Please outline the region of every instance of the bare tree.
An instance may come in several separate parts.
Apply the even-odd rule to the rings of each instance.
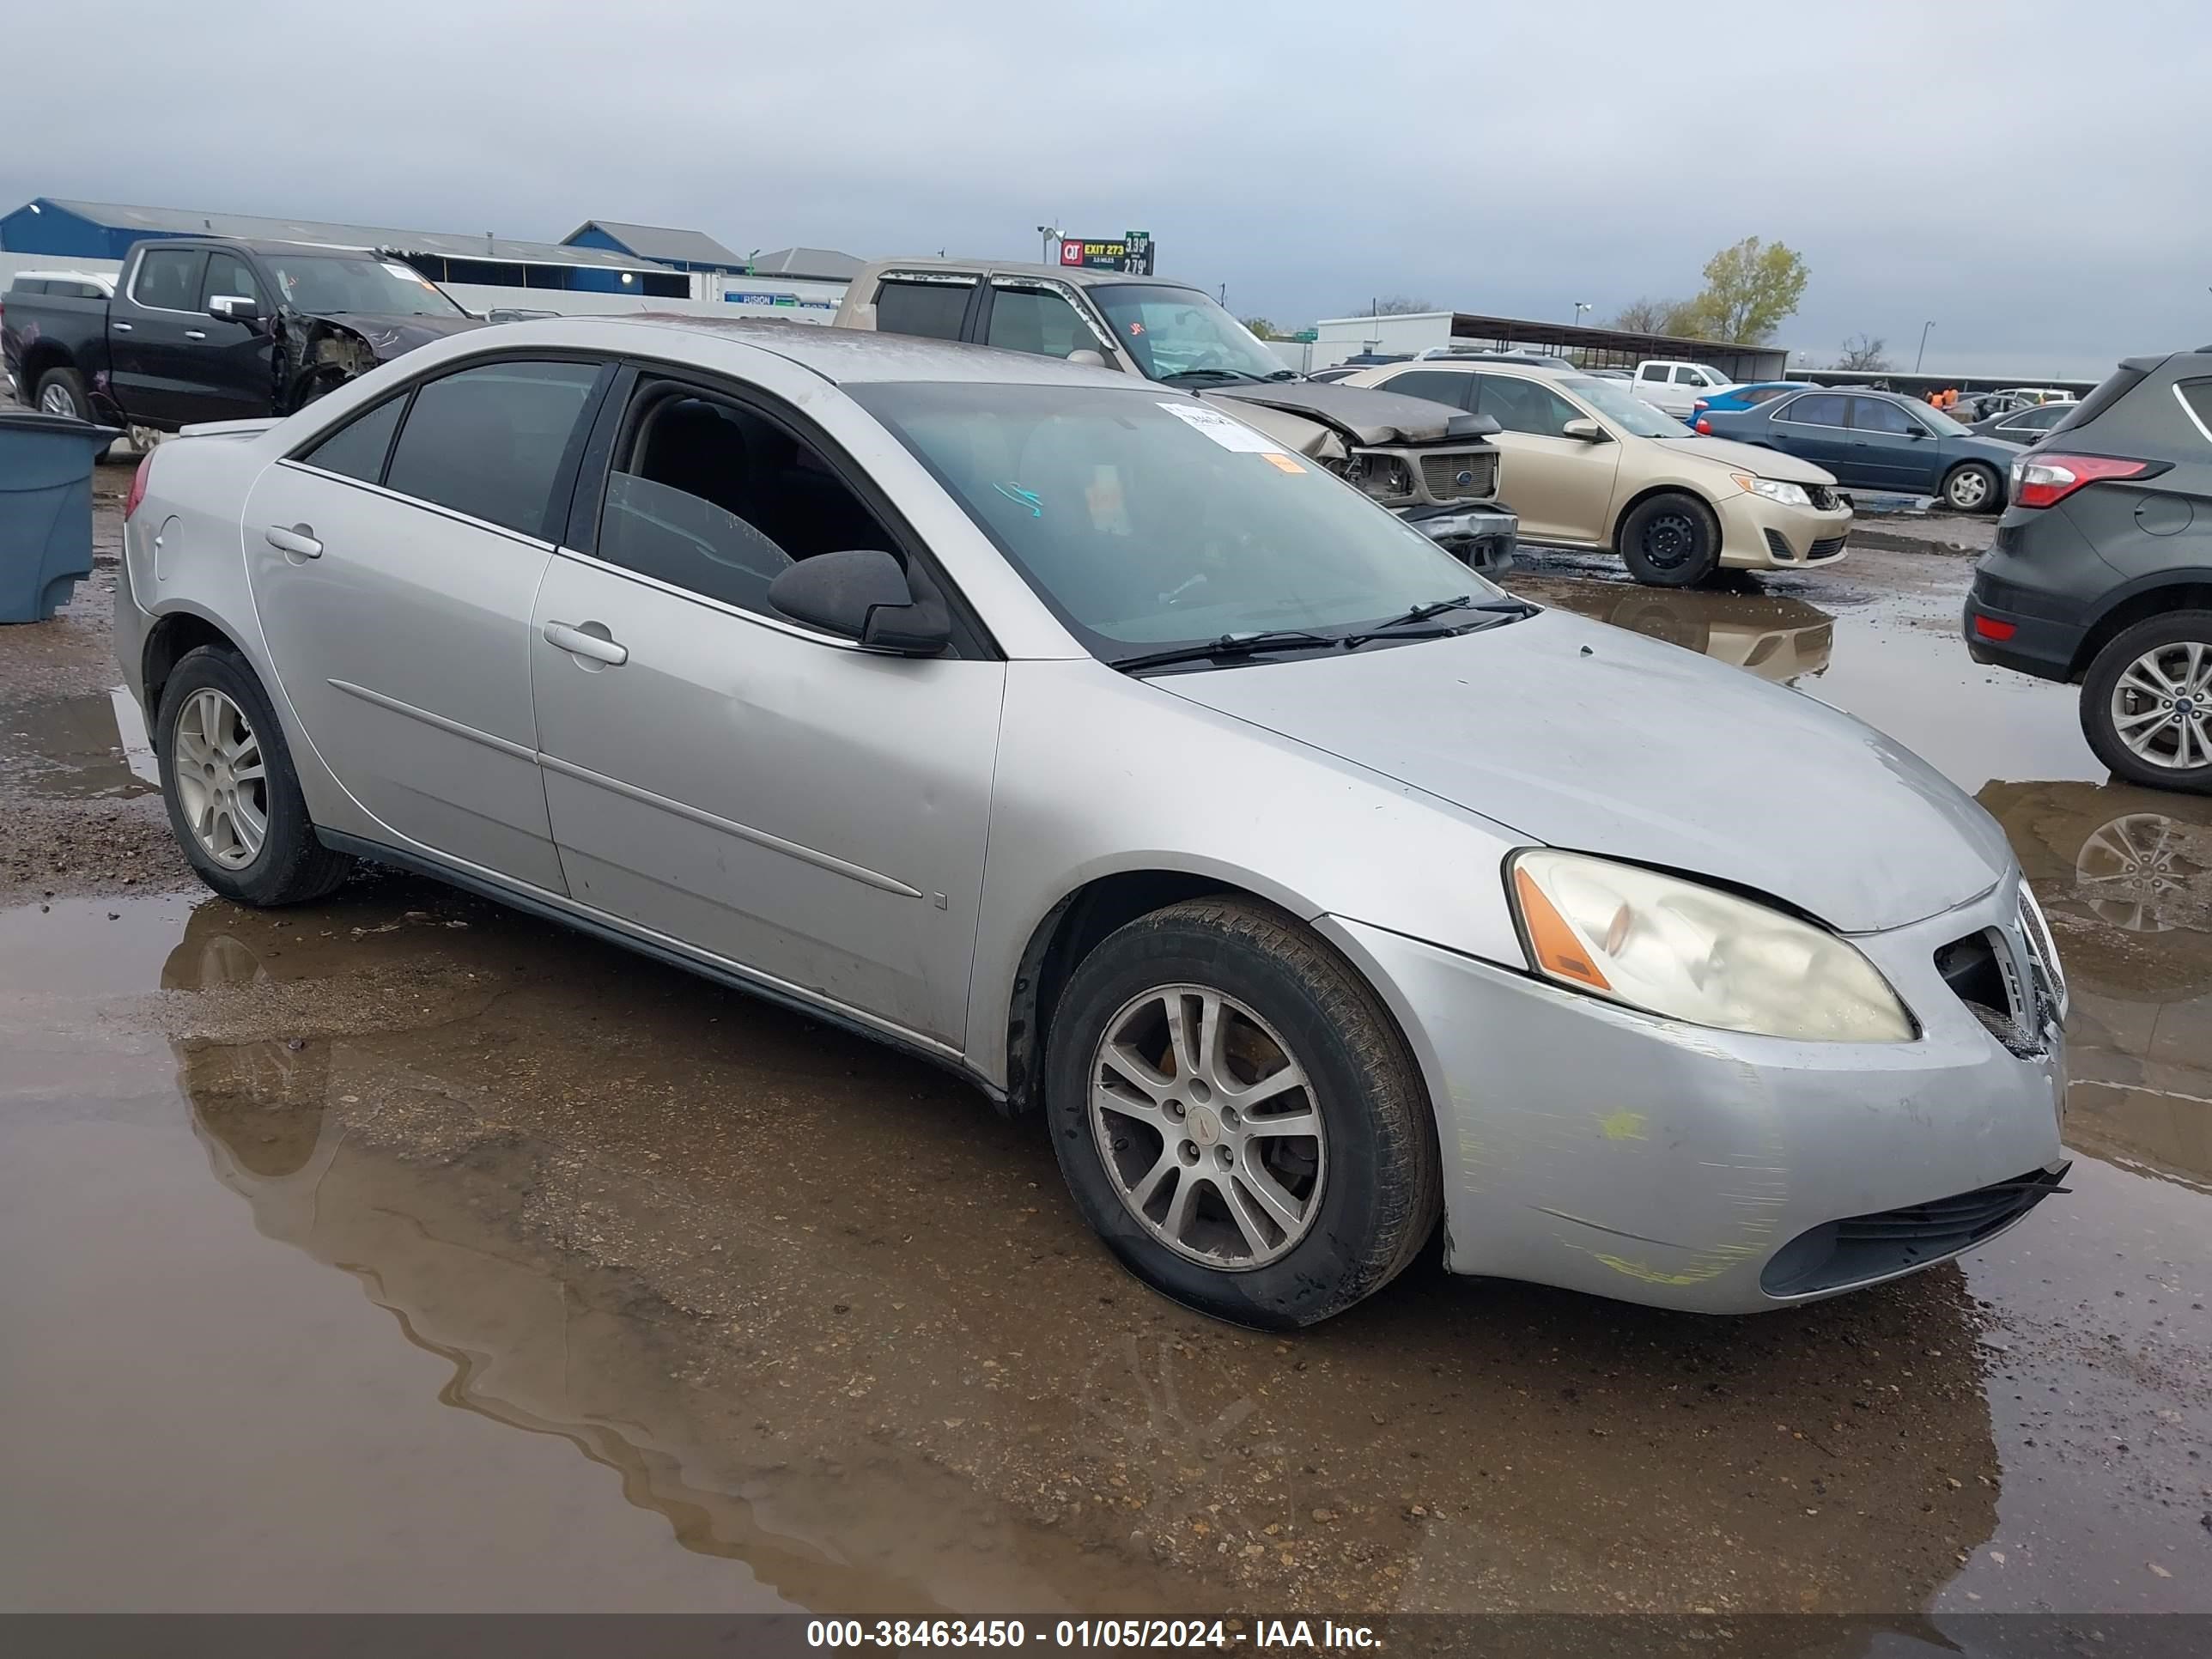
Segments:
[[[1887,370],[1890,367],[1885,355],[1886,339],[1862,333],[1847,338],[1843,343],[1843,352],[1835,367],[1841,370],[1859,373],[1877,373]]]
[[[1370,315],[1401,315],[1429,312],[1441,309],[1427,299],[1401,295],[1371,299],[1356,303],[1341,314],[1347,316]]]
[[[1671,312],[1678,308],[1679,301],[1640,297],[1623,307],[1607,325],[1621,332],[1655,333],[1663,331],[1662,326]]]

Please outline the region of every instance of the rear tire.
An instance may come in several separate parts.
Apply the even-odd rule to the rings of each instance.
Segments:
[[[33,405],[41,412],[66,416],[88,422],[94,417],[83,377],[75,369],[58,368],[48,371],[40,378]]]
[[[1048,1042],[1046,1107],[1056,1155],[1079,1209],[1129,1271],[1163,1294],[1212,1316],[1258,1328],[1285,1330],[1327,1319],[1379,1289],[1408,1265],[1432,1234],[1440,1209],[1441,1173],[1425,1091],[1404,1040],[1373,990],[1339,955],[1292,918],[1260,902],[1227,896],[1181,902],[1125,925],[1081,960],[1060,1000]]]
[[[1721,533],[1717,519],[1705,501],[1686,492],[1667,492],[1638,503],[1623,520],[1617,535],[1617,548],[1632,576],[1644,585],[1668,587],[1689,587],[1708,580],[1720,566]]]
[[[2106,643],[2092,661],[2082,684],[2080,714],[2083,733],[2097,756],[2115,775],[2139,786],[2212,794],[2212,610],[2182,610],[2135,623]]]
[[[355,860],[324,847],[317,838],[274,709],[254,673],[235,651],[203,645],[180,659],[164,686],[154,730],[163,794],[173,834],[196,872],[211,890],[257,908],[292,904],[319,898],[338,886],[354,869]]]
[[[1943,480],[1939,492],[1945,505],[1956,513],[2002,512],[2005,502],[2004,482],[1995,469],[1982,462],[1969,462],[1955,467]]]

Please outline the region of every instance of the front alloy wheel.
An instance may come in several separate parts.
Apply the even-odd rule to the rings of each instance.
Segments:
[[[1152,1237],[1179,1255],[1217,1269],[1246,1271],[1267,1265],[1293,1250],[1315,1223],[1327,1170],[1327,1133],[1305,1072],[1280,1036],[1248,1006],[1216,990],[1188,983],[1145,990],[1110,1018],[1093,1058],[1091,1121],[1100,1158],[1125,1208]]]
[[[269,812],[267,775],[259,741],[237,703],[220,690],[205,686],[191,693],[179,708],[173,738],[176,790],[184,820],[204,853],[227,868],[241,869],[253,862],[267,837]]]

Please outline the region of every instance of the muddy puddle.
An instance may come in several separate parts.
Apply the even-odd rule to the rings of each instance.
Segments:
[[[59,799],[124,797],[157,792],[160,779],[141,714],[128,693],[118,687],[114,691],[20,705],[0,712],[0,780],[34,795]]]
[[[2071,1190],[1966,1264],[1791,1314],[1706,1321],[1418,1268],[1376,1300],[1292,1340],[1222,1328],[1167,1305],[1121,1274],[1073,1214],[1043,1141],[945,1075],[733,993],[430,884],[372,878],[303,910],[257,914],[199,896],[59,898],[0,913],[0,1388],[17,1425],[0,1452],[0,1607],[796,1608],[827,1613],[1595,1610],[1940,1612],[2212,1608],[2212,805],[2094,781],[2064,696],[1944,662],[1941,592],[1850,599],[1780,588],[1681,602],[1541,571],[1574,605],[1826,697],[1888,697],[1899,735],[1948,766],[2005,824],[2057,933],[2072,986]]]

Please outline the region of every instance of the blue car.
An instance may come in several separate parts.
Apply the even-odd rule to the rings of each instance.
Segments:
[[[1791,391],[1814,389],[1813,383],[1778,380],[1736,385],[1696,399],[1692,406],[1691,421],[1711,411],[1729,412],[1750,409]]]
[[[1719,437],[1781,451],[1827,470],[1847,489],[1937,497],[1950,510],[1963,513],[1994,513],[2004,509],[2008,471],[2021,452],[2012,445],[1974,434],[1951,417],[1916,399],[1896,394],[1859,390],[1838,391],[1814,387],[1774,398],[1747,410],[1708,412],[1697,419],[1697,430]]]

